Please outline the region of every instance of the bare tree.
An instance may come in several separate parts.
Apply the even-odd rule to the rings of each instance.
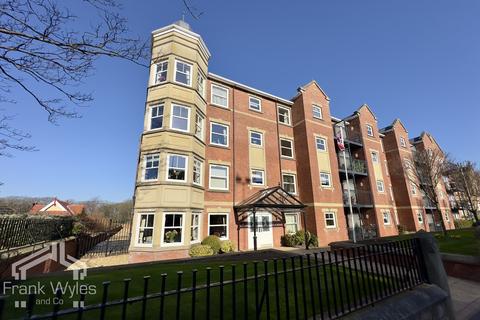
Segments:
[[[93,98],[90,93],[78,90],[78,86],[93,73],[94,63],[100,57],[120,58],[147,67],[148,43],[138,38],[130,37],[125,19],[119,13],[120,7],[116,0],[83,0],[80,4],[86,6],[86,11],[94,13],[88,15],[90,26],[82,29],[79,17],[73,14],[61,0],[1,0],[0,5],[0,101],[15,103],[11,89],[16,87],[32,98],[34,103],[45,110],[50,122],[54,122],[60,117],[74,118],[79,116],[78,107],[87,105]],[[8,125],[10,118],[5,110],[0,110],[0,155],[6,155],[6,149],[31,151],[35,148],[23,145],[22,141],[30,136],[29,135]]]
[[[460,208],[468,210],[472,215],[476,223],[479,224],[478,210],[479,212],[480,190],[480,172],[474,163],[467,161],[463,163],[459,162],[450,162],[448,168],[448,178],[454,193],[455,200]]]
[[[412,153],[411,163],[407,164],[407,175],[410,182],[423,192],[426,201],[429,202],[429,205],[434,207],[441,217],[440,221],[442,230],[445,236],[447,236],[446,227],[443,218],[439,198],[438,188],[441,187],[447,164],[446,157],[440,150],[436,149],[433,150],[429,149],[427,150],[417,150]]]

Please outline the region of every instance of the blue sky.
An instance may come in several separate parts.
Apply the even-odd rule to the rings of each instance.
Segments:
[[[445,150],[460,160],[469,159],[476,161],[480,159],[478,120],[480,116],[480,42],[478,36],[480,29],[480,1],[383,1],[244,1],[196,0],[192,3],[205,13],[197,22],[186,16],[194,31],[202,35],[212,54],[209,66],[210,71],[285,98],[291,98],[299,86],[315,78],[331,99],[331,112],[338,117],[346,116],[363,103],[368,103],[377,115],[380,126],[387,126],[398,116],[406,124],[411,138],[426,130],[432,133]],[[47,122],[47,115],[29,98],[15,91],[17,104],[0,106],[12,114],[18,115],[13,125],[32,133],[30,142],[40,150],[32,153],[14,153],[14,158],[0,158],[0,196],[16,195],[29,196],[55,196],[65,199],[85,200],[96,196],[112,202],[132,197],[139,139],[143,124],[143,112],[148,70],[127,62],[103,59],[97,62],[95,73],[82,88],[94,93],[95,99],[89,107],[81,110],[83,118],[61,120],[57,126]],[[180,0],[159,1],[143,0],[139,1],[124,1],[124,15],[128,18],[131,32],[148,38],[151,31],[179,19],[184,9]]]

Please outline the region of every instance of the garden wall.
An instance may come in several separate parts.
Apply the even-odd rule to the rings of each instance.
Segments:
[[[451,319],[448,312],[448,301],[449,295],[436,285],[424,284],[410,291],[404,292],[381,302],[370,308],[363,309],[346,316],[344,319],[355,320],[402,319],[427,319],[444,320]]]

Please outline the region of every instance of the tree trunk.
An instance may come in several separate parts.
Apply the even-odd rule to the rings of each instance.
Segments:
[[[479,219],[478,214],[476,210],[469,210],[473,215],[475,222],[478,226],[479,223]]]
[[[443,233],[446,239],[448,236],[448,235],[444,219],[443,212],[441,211],[439,206],[437,202],[436,204],[436,209],[438,213],[439,211],[440,216],[440,220]]]

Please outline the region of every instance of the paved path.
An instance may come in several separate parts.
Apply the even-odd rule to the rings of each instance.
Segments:
[[[452,277],[449,277],[448,280],[452,297],[454,310],[457,320],[480,320],[480,283],[461,279]]]

